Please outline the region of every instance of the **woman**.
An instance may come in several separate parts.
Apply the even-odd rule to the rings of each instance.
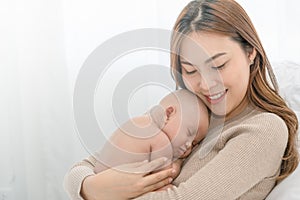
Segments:
[[[67,175],[65,179],[65,185],[70,195],[75,199],[108,199],[127,199],[131,198],[144,199],[264,199],[276,184],[294,171],[299,162],[296,144],[298,121],[293,111],[289,109],[283,99],[279,96],[275,79],[271,67],[255,29],[245,11],[234,0],[200,0],[190,2],[182,11],[175,24],[171,44],[171,62],[174,79],[179,87],[186,88],[200,97],[211,112],[212,119],[225,119],[224,127],[214,146],[206,155],[199,157],[200,146],[195,146],[192,154],[184,161],[180,174],[179,169],[183,161],[177,159],[173,169],[151,174],[131,174],[108,170],[96,175],[91,172],[96,160],[91,157],[74,166]],[[162,158],[149,163],[137,163],[127,167],[134,170],[146,169],[153,170],[164,163]],[[176,186],[167,191],[157,192],[150,192],[170,183],[179,173],[179,176],[172,183]],[[267,71],[270,78],[271,84],[266,78]],[[211,127],[208,135],[212,133],[215,127]]]

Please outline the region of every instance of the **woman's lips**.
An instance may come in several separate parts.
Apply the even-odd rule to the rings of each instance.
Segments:
[[[217,93],[216,93],[212,95],[204,95],[207,101],[212,104],[216,104],[222,101],[224,98],[228,90],[227,89],[221,92]]]

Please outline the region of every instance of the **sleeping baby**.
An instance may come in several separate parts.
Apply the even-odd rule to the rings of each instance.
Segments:
[[[187,90],[181,89],[173,92],[164,97],[159,104],[153,107],[143,115],[130,119],[118,128],[112,135],[101,150],[95,154],[98,161],[94,169],[96,174],[108,168],[116,168],[122,164],[138,162],[147,160],[150,161],[161,157],[165,157],[169,160],[163,168],[169,167],[172,162],[177,159],[186,157],[192,152],[192,143],[199,143],[206,135],[209,123],[207,108],[198,97]]]

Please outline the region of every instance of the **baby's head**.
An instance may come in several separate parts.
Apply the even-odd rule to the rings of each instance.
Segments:
[[[173,92],[164,97],[160,102],[160,106],[162,107],[164,112],[163,117],[159,117],[155,116],[155,112],[151,112],[155,119],[160,119],[164,121],[157,124],[163,124],[162,129],[166,134],[169,138],[172,144],[174,152],[174,158],[182,157],[186,156],[186,152],[190,151],[192,142],[197,143],[204,138],[207,132],[208,127],[209,123],[208,114],[207,108],[197,96],[187,90],[182,89]]]

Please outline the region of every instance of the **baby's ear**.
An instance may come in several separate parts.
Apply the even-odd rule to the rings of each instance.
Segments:
[[[168,106],[165,111],[166,117],[167,115],[167,120],[173,115],[175,114],[176,110],[174,106]]]

